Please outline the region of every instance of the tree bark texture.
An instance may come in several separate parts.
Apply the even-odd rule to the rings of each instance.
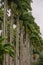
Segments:
[[[16,28],[16,65],[19,65],[19,35],[20,31],[19,26],[19,16],[17,16],[16,23],[17,23]]]

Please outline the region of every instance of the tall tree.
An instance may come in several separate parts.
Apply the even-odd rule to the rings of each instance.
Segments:
[[[7,0],[4,0],[4,18],[2,31],[2,37],[6,37],[7,35],[7,23],[6,25],[7,19]],[[7,65],[5,64],[9,62],[7,60],[4,54],[4,60],[3,65]],[[4,40],[3,42],[4,44],[7,43],[7,40]]]
[[[11,16],[10,27],[10,44],[13,43],[14,43],[14,36],[13,31],[14,33],[13,29],[14,17],[13,9],[12,9],[14,4],[13,1],[13,0],[11,2]],[[10,65],[14,65],[14,58],[10,57]]]
[[[19,17],[17,15],[16,23],[17,21],[16,32],[16,65],[19,65],[19,32],[20,34],[19,29]]]
[[[29,65],[29,62],[27,61],[27,59],[30,61],[30,59],[29,59],[29,54],[31,54],[31,50],[30,50],[31,45],[30,45],[32,43],[33,46],[36,45],[35,48],[36,48],[37,44],[36,42],[38,42],[40,46],[40,43],[39,43],[40,41],[39,40],[40,40],[40,31],[39,31],[39,28],[36,23],[34,22],[34,19],[30,12],[32,9],[31,9],[31,5],[30,5],[32,1],[30,0],[27,1],[26,0],[21,0],[19,1],[19,0],[15,0],[15,1],[14,0],[8,0],[8,7],[9,7],[9,9],[11,9],[11,22],[10,22],[10,43],[12,43],[13,42],[13,22],[14,20],[13,20],[13,15],[14,15],[14,18],[16,21],[15,22],[16,22],[16,65],[20,65],[20,64],[26,65],[26,64]],[[4,29],[3,29],[4,34],[3,35],[4,35],[4,38],[6,36],[6,30],[8,29],[6,28],[7,16],[6,15],[7,14],[7,6],[6,5],[7,5],[7,0],[6,1],[4,0],[4,9],[5,11],[4,11],[4,24],[3,24],[3,27]],[[23,30],[23,27],[21,28],[21,32],[20,32],[20,26],[22,25],[20,24],[20,20],[22,20],[23,21],[24,30]],[[12,64],[12,58],[10,59],[11,61],[10,61],[10,65]],[[33,38],[36,38],[34,40],[36,39],[36,42],[35,41],[33,41]],[[20,43],[20,49],[19,49],[19,43]],[[22,58],[22,54],[23,54],[23,58]],[[25,35],[24,35],[24,32],[25,32]],[[24,42],[24,39],[25,39],[25,42]],[[23,48],[23,51],[22,51],[22,48]],[[35,45],[34,42],[36,43]],[[13,2],[13,4],[11,4]],[[30,40],[32,41],[30,42]],[[24,55],[24,53],[26,54]],[[27,55],[27,57],[25,57]],[[29,31],[27,32],[27,31]],[[23,36],[25,36],[23,37]],[[34,36],[36,36],[34,37]],[[21,40],[23,40],[21,41]],[[24,62],[22,63],[22,62]],[[20,36],[21,36],[21,37]],[[20,38],[19,38],[20,37]],[[20,40],[19,39],[20,39]],[[30,51],[29,51],[30,50]],[[8,64],[8,63],[7,64]]]

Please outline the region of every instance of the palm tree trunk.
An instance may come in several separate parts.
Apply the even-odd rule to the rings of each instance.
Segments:
[[[7,26],[6,21],[7,23],[7,0],[4,0],[4,21],[2,25],[2,37],[6,37],[7,35]],[[8,57],[4,55],[4,58],[3,65],[8,65],[8,59],[5,59]],[[7,43],[7,40],[4,40],[3,42],[4,44]]]
[[[30,42],[29,37],[27,31],[26,32],[26,36],[23,49],[23,65],[30,65]]]
[[[23,37],[24,31],[24,27],[22,27],[20,37],[20,65],[23,65],[23,46],[24,48],[23,43]]]
[[[19,32],[20,34],[19,25],[19,16],[17,16],[16,23],[17,21],[16,30],[16,65],[19,65]]]
[[[27,55],[26,44],[26,40],[24,44],[23,47],[24,45],[23,50],[23,65],[28,65],[27,62]]]
[[[4,20],[3,25],[2,34],[4,38],[6,35],[6,29],[4,28],[6,28],[5,24],[6,26],[6,10],[7,12],[6,5],[6,1],[4,0]],[[4,57],[3,65],[5,65],[5,54]],[[5,39],[3,42],[5,43]]]
[[[32,65],[32,50],[30,41],[29,36],[28,32],[27,34],[26,32],[26,47],[27,59],[27,65]]]
[[[28,65],[32,65],[32,46],[30,42],[29,35],[27,31],[26,36],[26,44],[27,54],[27,58],[28,62],[27,60],[28,64]]]
[[[4,20],[2,26],[2,37],[5,37],[6,35],[6,27],[7,15],[7,0],[4,0]],[[4,45],[6,43],[4,39]]]
[[[13,28],[14,18],[14,14],[12,9],[11,10],[11,17],[10,28],[10,43],[13,43],[14,41],[14,33]],[[16,60],[15,59],[15,58],[10,57],[10,65],[14,65]],[[13,0],[12,0],[11,4],[11,8],[14,8],[13,7],[14,3]]]
[[[30,44],[30,65],[32,65],[32,44]]]
[[[11,16],[10,27],[10,44],[13,43],[13,26],[14,18],[12,10],[11,12]],[[10,59],[10,65],[14,65],[14,60],[11,56]]]
[[[26,33],[26,47],[27,59],[27,65],[31,65],[30,62],[31,64],[30,59],[30,42],[28,33]]]

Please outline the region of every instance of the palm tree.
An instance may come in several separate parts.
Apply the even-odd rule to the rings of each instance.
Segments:
[[[27,50],[26,50],[27,53],[29,53],[27,56],[30,55],[30,60],[29,61],[31,60],[32,61],[31,59],[32,59],[32,49],[31,48],[32,46],[34,46],[34,45],[37,46],[37,43],[36,42],[38,42],[39,45],[40,46],[41,43],[40,41],[41,40],[41,37],[40,37],[40,30],[39,30],[39,26],[34,22],[34,19],[31,13],[29,12],[27,13],[25,10],[24,13],[22,13],[22,15],[20,16],[20,20],[22,20],[23,21],[23,24],[26,32],[26,44],[25,46]],[[34,37],[34,39],[33,38],[31,38],[31,36]],[[27,57],[25,57],[25,60]],[[36,38],[37,38],[37,41]],[[39,39],[39,42],[38,42]],[[33,42],[36,41],[36,42]],[[33,40],[35,40],[33,41]],[[35,44],[36,43],[36,45]],[[27,51],[28,50],[28,52]],[[29,51],[29,50],[31,50]],[[32,63],[30,65],[32,64]],[[35,37],[34,36],[35,36]],[[36,47],[35,47],[36,48]],[[28,58],[29,58],[29,57]]]
[[[33,20],[33,17],[31,16],[30,12],[28,13],[28,9],[30,11],[31,10],[31,7],[30,4],[31,4],[31,0],[28,0],[28,1],[24,0],[22,1],[20,0],[20,1],[19,0],[16,0],[14,1],[14,0],[13,1],[12,0],[11,1],[9,0],[9,3],[12,3],[13,2],[14,4],[12,5],[10,4],[11,5],[11,8],[10,9],[11,9],[11,23],[10,23],[10,42],[12,42],[13,39],[13,21],[14,21],[14,19],[16,20],[16,65],[22,64],[21,62],[23,62],[23,65],[25,64],[25,65],[30,63],[28,63],[27,58],[30,62],[29,57],[28,57],[30,53],[30,51],[29,52],[31,46],[29,46],[30,45],[30,40],[32,41],[30,37],[33,36],[32,33],[35,35],[33,31],[36,31],[39,32],[39,29],[37,25],[35,26],[34,22],[33,22],[34,20]],[[25,29],[25,31],[22,31],[23,30],[23,28],[21,29],[21,33],[20,33],[20,20],[22,20],[23,21],[23,25]],[[24,40],[23,39],[24,32],[26,32],[26,35],[25,35],[25,43],[23,42]],[[5,28],[6,26],[4,26],[4,37],[6,34],[5,34]],[[20,49],[19,49],[19,41],[20,41]],[[19,36],[22,36],[20,37],[20,40],[19,40]],[[23,53],[23,58],[21,58]],[[14,19],[13,19],[13,15],[14,15]],[[26,63],[24,61],[26,59]],[[4,25],[5,25],[5,22],[4,22]],[[23,48],[23,51],[22,51],[22,48]],[[19,55],[19,52],[20,52],[20,55]],[[9,63],[12,64],[12,62]],[[6,12],[5,10],[4,12]],[[6,21],[6,19],[4,19]],[[24,55],[24,53],[26,54]],[[25,57],[27,55],[27,57]],[[13,9],[13,12],[12,9]],[[26,24],[24,25],[24,24]],[[29,29],[27,30],[27,29]],[[28,33],[27,32],[28,31]],[[25,45],[25,44],[27,44]],[[26,51],[24,52],[24,51]],[[12,59],[11,60],[12,61]],[[22,60],[23,59],[23,61]],[[27,13],[28,13],[28,14]],[[6,18],[6,17],[5,17]],[[36,32],[35,33],[36,33]],[[21,34],[21,35],[20,35]],[[22,41],[21,40],[22,40]],[[37,40],[36,40],[37,41]],[[24,45],[23,44],[24,44]],[[24,46],[24,47],[23,46]],[[29,50],[28,49],[29,49]],[[29,53],[29,54],[28,54]]]
[[[19,54],[20,58],[19,62],[21,63],[18,64],[23,65],[23,59],[24,61],[23,57],[24,47],[24,39],[23,41],[24,37],[23,38],[24,34],[24,27],[22,22],[21,20],[20,27],[20,39],[19,50]]]
[[[7,21],[7,0],[4,0],[4,19],[2,29],[2,37],[6,37],[7,33],[7,23],[6,25]],[[5,65],[7,61],[6,59],[5,61],[5,55],[4,58],[3,65]],[[7,43],[7,40],[4,40],[3,42],[4,44]],[[6,55],[6,57],[7,57],[7,56]]]
[[[27,0],[29,1],[25,1],[25,0],[23,2],[20,0],[21,1],[16,0],[18,1],[14,1],[14,4],[18,6],[16,6],[16,11],[13,9],[14,11],[14,16],[16,12],[16,22],[16,24],[17,22],[16,27],[17,25],[16,30],[17,28],[16,33],[17,33],[16,36],[16,59],[17,63],[16,61],[17,64],[15,65],[19,64],[19,56],[18,58],[19,54],[19,32],[20,34],[19,27],[19,19],[21,12],[22,11],[24,10],[22,9],[27,10],[29,8],[31,10],[30,4],[28,4],[32,1]],[[9,0],[9,2],[10,2],[10,1]],[[11,0],[11,2],[12,2],[12,1]],[[26,4],[23,4],[24,3]],[[14,7],[15,7],[15,6],[14,5]],[[23,8],[23,7],[24,7],[25,8]],[[18,13],[19,13],[19,14],[18,15]]]
[[[17,21],[16,28],[16,65],[19,65],[19,32],[20,34],[19,29],[19,17],[17,15],[16,23]]]
[[[14,14],[12,9],[14,4],[12,0],[11,5],[11,16],[10,27],[10,43],[14,43],[13,37],[14,39],[13,35],[14,35],[13,31],[13,27],[14,19]],[[14,65],[14,58],[10,57],[10,65]]]

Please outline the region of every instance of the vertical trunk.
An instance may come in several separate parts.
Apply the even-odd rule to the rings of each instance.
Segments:
[[[10,44],[13,43],[13,25],[14,20],[13,16],[14,18],[13,13],[11,10],[11,16],[10,27]],[[10,59],[10,65],[14,65],[14,60],[11,56]]]
[[[13,38],[14,34],[13,36],[14,31],[13,33],[13,27],[14,19],[14,15],[13,10],[11,8],[11,18],[10,27],[10,43],[13,43],[14,41],[14,36]],[[14,65],[15,61],[15,58],[10,57],[10,65]],[[12,8],[13,8],[14,3],[13,0],[12,0],[11,5],[11,7]]]
[[[11,17],[10,26],[10,43],[14,42],[13,41],[13,24],[14,20],[13,17],[13,13],[11,13]]]
[[[26,36],[25,41],[23,47],[24,45],[23,50],[23,65],[30,65],[30,42],[27,31],[26,29]]]
[[[26,33],[26,45],[27,57],[27,65],[30,65],[30,42],[28,33]]]
[[[13,43],[13,29],[14,17],[12,10],[11,12],[11,16],[10,27],[10,43]]]
[[[25,37],[26,37],[24,33],[23,42],[23,51],[22,49],[23,54],[23,58],[22,59],[23,65],[27,65],[27,58],[26,60],[27,56],[26,47],[26,41]]]
[[[5,37],[6,35],[6,27],[7,15],[7,0],[4,0],[4,20],[2,26],[2,37]],[[4,42],[5,44],[5,39]]]
[[[27,58],[27,65],[32,65],[32,50],[30,41],[28,33],[26,33],[26,50],[27,56],[26,54]]]
[[[32,65],[32,44],[30,44],[30,65]]]
[[[24,45],[23,50],[23,65],[28,65],[27,62],[27,55],[26,44],[26,40],[24,44],[23,47]]]
[[[24,28],[22,26],[20,37],[20,65],[23,65],[23,40]]]
[[[6,37],[7,35],[7,23],[6,25],[7,19],[7,0],[4,0],[4,21],[2,25],[2,37]],[[4,58],[3,65],[8,65],[8,58],[7,60],[8,56],[4,55]],[[4,44],[7,43],[7,40],[4,40],[3,42]]]
[[[7,37],[7,0],[4,0],[4,21],[2,25],[2,37]],[[3,65],[8,65],[8,61],[9,55],[7,54],[3,56],[5,57],[4,58]],[[7,39],[3,41],[5,45],[6,42],[7,43],[8,40]]]
[[[17,17],[16,22],[17,22],[16,33],[16,65],[19,65],[19,32],[20,34],[19,29],[19,17]]]

